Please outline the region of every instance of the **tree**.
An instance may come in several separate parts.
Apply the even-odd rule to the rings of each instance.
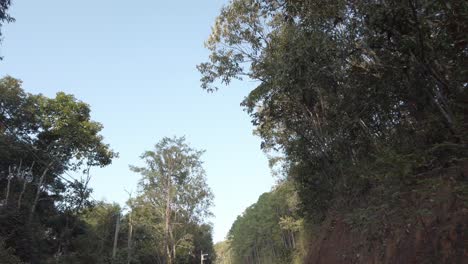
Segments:
[[[210,215],[209,208],[212,202],[213,196],[206,182],[205,175],[200,158],[203,152],[195,150],[185,143],[185,138],[171,138],[165,137],[155,145],[154,150],[145,152],[141,157],[146,162],[146,167],[139,167],[131,166],[132,170],[141,174],[142,178],[139,185],[140,189],[140,194],[137,200],[152,207],[157,218],[163,219],[164,241],[164,251],[167,263],[172,264],[177,258],[177,251],[183,249],[189,254],[193,254],[193,236],[190,232],[189,227],[191,223],[200,224],[205,216]]]
[[[1,28],[3,24],[3,23],[14,22],[14,18],[11,17],[7,12],[11,4],[11,0],[0,0],[0,38],[2,35]],[[3,57],[0,57],[0,61],[2,58]]]
[[[201,75],[202,88],[211,91],[218,89],[219,83],[228,84],[233,79],[249,78],[258,82],[257,87],[250,92],[242,104],[251,116],[257,132],[263,139],[262,146],[264,150],[282,154],[287,178],[295,181],[300,195],[304,213],[320,221],[330,206],[338,200],[346,203],[355,201],[374,188],[382,188],[383,193],[391,193],[383,186],[398,186],[409,182],[409,175],[440,166],[451,160],[466,156],[466,121],[465,114],[467,109],[466,48],[467,3],[462,1],[339,1],[327,2],[316,0],[307,1],[285,0],[266,1],[262,0],[234,0],[221,10],[206,45],[211,52],[208,62],[197,65]]]
[[[299,243],[297,238],[299,233],[303,231],[302,222],[302,218],[298,216],[297,199],[297,195],[290,181],[278,185],[273,191],[263,194],[259,197],[258,201],[250,206],[234,221],[228,234],[228,240],[221,244],[217,244],[217,259],[218,263],[293,263],[293,258]]]
[[[73,247],[77,249],[75,254],[61,259],[62,263],[109,263],[113,261],[112,257],[114,237],[116,228],[116,219],[121,210],[119,205],[100,202],[88,209],[82,214],[80,218],[83,222],[81,227],[82,231],[78,237],[74,238],[71,242]],[[124,235],[123,231],[120,235]]]
[[[5,246],[15,249],[16,254],[25,262],[38,263],[72,252],[71,240],[79,234],[80,221],[77,217],[90,205],[89,200],[90,191],[85,182],[68,179],[63,176],[67,171],[88,172],[93,166],[108,166],[116,155],[104,141],[99,133],[102,128],[101,124],[90,119],[90,106],[60,91],[55,98],[48,98],[42,95],[32,95],[23,91],[20,81],[11,77],[4,77],[0,82],[0,193],[2,200],[0,226],[0,236],[5,236]],[[6,191],[10,190],[7,198]]]
[[[216,259],[215,263],[218,264],[228,264],[232,263],[232,255],[229,243],[229,241],[223,241],[215,244],[214,246],[216,254]]]

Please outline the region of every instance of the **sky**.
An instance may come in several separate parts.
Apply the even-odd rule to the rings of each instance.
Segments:
[[[139,176],[129,170],[129,165],[143,165],[139,157],[145,150],[149,150],[164,136],[184,136],[194,148],[206,150],[203,159],[207,175],[207,181],[215,196],[213,210],[214,242],[223,240],[236,217],[257,200],[259,195],[270,190],[275,181],[270,172],[267,159],[260,149],[260,139],[252,134],[253,127],[249,117],[239,104],[256,83],[250,81],[236,82],[214,93],[208,93],[200,88],[200,75],[194,66],[207,60],[209,54],[203,45],[221,8],[227,1],[216,0],[180,1],[133,0],[92,0],[70,1],[57,0],[27,1],[14,0],[10,12],[17,22],[3,26],[3,41],[0,47],[0,74],[22,79],[25,91],[35,94],[41,93],[52,98],[59,91],[64,91],[89,104],[92,111],[92,119],[103,124],[102,136],[120,156],[109,167],[93,169],[91,186],[94,190],[93,198],[124,204],[128,197],[127,191],[136,193]]]

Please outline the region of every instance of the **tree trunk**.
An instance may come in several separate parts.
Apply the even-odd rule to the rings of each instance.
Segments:
[[[130,264],[131,260],[132,242],[133,222],[132,224],[132,211],[130,211],[129,214],[129,223],[128,238],[127,255],[127,264]]]
[[[292,245],[293,249],[296,248],[296,244],[295,239],[294,231],[291,231],[291,237]]]
[[[39,198],[42,186],[43,183],[46,175],[50,167],[52,166],[53,162],[50,162],[44,170],[39,180],[39,181],[35,198],[31,208],[30,216],[29,221],[31,223]]]
[[[171,179],[170,172],[167,176],[167,193],[166,202],[165,223],[165,238],[166,250],[167,264],[173,264],[172,252],[172,246],[170,242],[170,238],[172,234],[171,225]]]
[[[10,190],[11,181],[13,173],[12,174],[11,169],[9,166],[9,173],[7,179],[6,198],[5,196],[5,206],[8,205],[8,202]]]
[[[114,263],[116,255],[117,247],[118,237],[120,226],[120,209],[116,217],[116,226],[115,230],[113,246],[112,257],[112,263]]]

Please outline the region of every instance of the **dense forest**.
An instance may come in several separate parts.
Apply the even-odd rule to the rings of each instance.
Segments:
[[[250,116],[263,150],[278,181],[271,191],[263,194],[235,220],[225,240],[214,245],[210,218],[213,195],[207,184],[202,157],[204,151],[192,148],[184,137],[164,137],[140,156],[144,166],[130,166],[130,170],[140,177],[137,193],[128,193],[126,206],[94,199],[89,185],[93,168],[109,166],[118,155],[103,139],[102,124],[91,119],[90,106],[69,94],[60,92],[53,98],[24,91],[20,80],[10,76],[0,78],[0,264],[31,263],[201,263],[231,264],[290,263],[465,263],[468,256],[468,38],[468,2],[460,0],[437,1],[431,0],[390,1],[386,0],[231,0],[221,11],[205,44],[210,53],[208,60],[198,65],[203,90],[214,93],[233,81],[252,80],[257,85],[240,104]],[[0,25],[15,21],[8,13],[11,0],[0,0]],[[202,252],[209,255],[204,262]]]
[[[261,195],[256,203],[247,208],[244,213],[235,220],[228,234],[228,240],[219,243],[215,245],[217,256],[216,263],[292,263],[294,260],[299,261],[304,252],[303,244],[305,228],[303,218],[299,216],[298,205],[298,197],[293,185],[289,182],[279,184],[273,191]]]
[[[153,150],[147,151],[141,156],[147,166],[130,168],[141,175],[138,193],[133,197],[130,193],[126,208],[95,200],[89,187],[90,171],[93,167],[109,165],[117,153],[113,152],[100,135],[101,124],[91,120],[89,106],[68,94],[60,93],[53,98],[25,93],[21,87],[21,82],[11,77],[0,78],[0,144],[1,188],[0,221],[1,263],[198,263],[200,251],[213,255],[212,228],[205,220],[210,213],[212,194],[206,183],[201,157],[203,152],[192,149],[183,138],[164,138],[156,144]],[[71,173],[84,176],[77,180]]]
[[[257,80],[258,86],[247,95],[241,104],[251,116],[257,134],[263,139],[262,148],[271,158],[272,167],[283,175],[286,186],[294,186],[288,196],[298,195],[298,204],[285,211],[290,206],[286,199],[276,205],[275,197],[281,194],[276,190],[264,195],[233,224],[227,241],[216,247],[230,259],[221,263],[292,263],[294,256],[302,253],[300,246],[310,247],[311,253],[306,259],[312,263],[336,263],[330,259],[312,258],[314,243],[329,222],[345,222],[348,228],[366,235],[363,244],[350,256],[342,249],[340,263],[372,262],[362,255],[378,255],[385,260],[385,242],[404,226],[415,226],[406,232],[413,234],[442,219],[431,220],[437,213],[435,205],[450,199],[452,213],[459,217],[458,235],[449,243],[450,253],[444,252],[440,245],[425,245],[424,249],[431,252],[413,263],[422,263],[431,259],[432,263],[461,263],[466,256],[468,183],[466,178],[467,138],[467,56],[468,4],[464,1],[438,1],[420,0],[398,1],[233,0],[221,12],[205,45],[211,52],[208,62],[198,64],[203,88],[211,93],[237,79]],[[309,242],[305,245],[296,242],[299,225],[284,225],[290,218],[293,224],[303,220]],[[372,263],[410,263],[409,257],[404,262],[380,260]],[[436,192],[447,188],[444,199]],[[439,238],[434,235],[429,237],[436,244]],[[285,188],[283,182],[277,189]],[[444,168],[454,169],[448,173]]]

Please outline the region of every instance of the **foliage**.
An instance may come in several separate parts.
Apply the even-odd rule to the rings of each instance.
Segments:
[[[216,243],[214,246],[214,248],[216,255],[216,259],[215,263],[218,264],[228,264],[232,263],[232,252],[230,248],[230,245],[228,240],[227,240]]]
[[[112,259],[112,252],[114,235],[116,224],[117,215],[120,214],[121,208],[116,204],[108,204],[103,202],[99,202],[92,207],[86,210],[81,217],[83,222],[80,235],[72,240],[72,247],[78,249],[73,255],[64,256],[61,260],[62,263],[109,263]],[[120,239],[125,234],[123,230],[119,234]]]
[[[293,259],[298,247],[298,237],[303,228],[303,220],[298,216],[297,205],[297,196],[291,183],[287,182],[279,185],[271,192],[262,194],[256,203],[248,207],[243,214],[236,219],[229,232],[227,241],[217,246],[217,263],[292,263]]]
[[[263,139],[262,147],[265,151],[282,154],[287,178],[293,181],[298,189],[304,215],[313,220],[320,221],[332,206],[347,206],[363,199],[371,189],[383,186],[396,190],[414,182],[411,175],[445,165],[448,160],[466,157],[466,134],[467,66],[466,38],[468,3],[461,1],[339,1],[327,2],[316,0],[301,1],[291,0],[233,0],[220,12],[206,45],[211,52],[208,62],[200,64],[198,68],[202,75],[202,87],[210,92],[218,89],[219,82],[227,84],[233,79],[245,77],[257,81],[258,85],[245,99],[242,104],[251,116],[257,132]],[[450,146],[437,153],[437,146]]]
[[[23,92],[20,81],[11,77],[0,79],[0,193],[1,197],[0,212],[0,256],[2,261],[36,263],[164,263],[168,247],[175,263],[198,263],[200,250],[213,256],[212,227],[204,222],[204,218],[210,214],[209,210],[212,200],[212,193],[206,184],[205,175],[200,157],[203,152],[194,150],[185,143],[184,138],[165,138],[156,145],[155,151],[148,151],[142,156],[149,166],[145,168],[132,168],[143,175],[138,196],[128,200],[128,212],[124,215],[119,205],[92,201],[91,196],[92,191],[88,186],[92,166],[107,166],[116,155],[104,142],[101,135],[102,125],[90,119],[90,108],[86,103],[76,100],[73,96],[60,92],[53,98]],[[68,171],[85,173],[86,177],[79,180],[69,180]],[[166,210],[169,201],[169,215]]]
[[[206,183],[205,174],[200,158],[203,152],[192,149],[185,141],[185,137],[177,138],[170,138],[166,137],[156,144],[153,151],[147,151],[140,157],[146,162],[146,167],[131,167],[132,170],[139,173],[143,176],[139,183],[140,193],[134,201],[134,206],[147,216],[142,220],[147,228],[154,230],[152,233],[161,237],[157,241],[164,241],[164,244],[155,245],[159,254],[164,255],[166,263],[193,263],[198,257],[198,251],[202,250],[207,253],[212,252],[211,227],[202,223],[205,217],[211,215],[209,208],[212,203],[213,195]]]
[[[24,262],[45,263],[52,260],[59,260],[62,255],[75,255],[72,241],[85,231],[85,225],[79,217],[85,209],[91,206],[89,199],[90,191],[87,187],[88,180],[82,181],[68,180],[63,175],[69,171],[79,172],[81,168],[88,173],[92,166],[107,166],[116,155],[104,142],[100,133],[102,125],[90,119],[90,110],[88,105],[64,93],[58,93],[55,98],[48,98],[42,95],[32,95],[23,91],[20,81],[11,77],[0,78],[0,194],[2,198],[0,209],[0,236],[4,238],[5,245],[15,250],[15,254]]]

